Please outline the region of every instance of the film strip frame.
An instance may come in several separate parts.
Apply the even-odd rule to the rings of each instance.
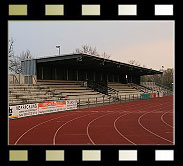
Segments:
[[[182,143],[183,137],[181,131],[182,131],[181,122],[182,112],[175,112],[176,119],[175,124],[176,127],[175,132],[175,145],[171,146],[148,146],[101,146],[18,146],[20,145],[12,146],[8,146],[7,141],[8,134],[7,133],[7,120],[4,119],[7,117],[7,112],[3,111],[1,118],[1,126],[4,126],[2,131],[3,135],[1,138],[2,148],[0,151],[0,162],[5,163],[8,165],[41,165],[71,165],[75,164],[80,165],[94,165],[92,164],[101,165],[109,164],[118,165],[122,164],[127,165],[146,165],[151,163],[153,165],[177,165],[183,162],[181,155],[183,157]],[[8,29],[7,21],[10,20],[176,20],[175,0],[153,0],[155,1],[129,0],[113,0],[112,3],[104,0],[80,0],[76,1],[66,0],[44,0],[40,1],[26,0],[9,0],[1,7],[6,10],[1,10],[2,19],[1,38],[0,37],[1,43],[1,55],[7,55],[7,44],[8,39],[7,38]],[[7,73],[3,72],[3,68],[7,68],[7,64],[3,64],[3,61],[8,61],[5,56],[1,58],[1,77],[7,78]],[[1,84],[1,90],[6,86],[7,88],[7,79]],[[122,9],[126,8],[130,9],[130,13],[128,10],[124,14]],[[3,110],[7,110],[5,103],[2,107]],[[52,9],[55,8],[57,11],[55,14]],[[123,154],[128,154],[126,159]],[[4,91],[1,96],[5,96]],[[39,154],[39,160],[37,157]],[[4,103],[8,101],[3,101]]]
[[[175,6],[173,0],[162,0],[150,1],[146,2],[135,0],[126,0],[122,1],[114,0],[113,3],[107,1],[101,0],[78,0],[77,2],[73,1],[60,0],[56,0],[48,1],[50,0],[45,0],[34,2],[30,0],[18,0],[20,1],[13,0],[9,0],[7,12],[10,20],[15,18],[20,19],[47,19],[45,20],[54,19],[60,19],[58,20],[67,19],[75,19],[73,20],[80,19],[82,20],[87,19],[100,19],[98,20],[105,19],[109,20],[112,19],[129,19],[164,19],[162,20],[169,19],[174,19],[176,14],[174,11]]]

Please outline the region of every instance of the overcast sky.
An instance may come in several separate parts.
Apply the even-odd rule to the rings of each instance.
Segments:
[[[9,21],[9,39],[13,38],[15,41],[14,47],[15,55],[19,55],[23,51],[30,50],[34,58],[39,57],[49,56],[53,56],[58,54],[58,50],[55,45],[61,45],[61,54],[69,54],[73,52],[76,48],[80,48],[82,45],[87,44],[93,47],[96,47],[99,53],[105,52],[111,55],[110,59],[119,61],[127,63],[131,60],[135,60],[142,65],[144,65],[148,68],[152,68],[158,70],[163,66],[167,69],[168,68],[172,68],[174,65],[174,21]]]

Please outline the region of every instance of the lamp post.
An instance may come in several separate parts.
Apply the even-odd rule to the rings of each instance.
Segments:
[[[60,47],[62,47],[58,45],[55,47],[59,49],[59,56],[60,54]]]

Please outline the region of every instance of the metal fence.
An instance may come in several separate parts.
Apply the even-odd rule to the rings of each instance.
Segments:
[[[106,97],[105,95],[101,97],[86,98],[82,98],[76,99],[77,101],[78,109],[83,108],[88,108],[92,107],[101,106],[112,104],[124,103],[125,102],[133,101],[147,99],[142,96],[145,94],[150,94],[150,96],[152,96],[152,94],[155,94],[154,97],[151,97],[149,99],[151,98],[155,98],[159,97],[168,96],[172,95],[172,93],[143,93],[141,94],[134,94],[122,95],[118,95],[118,98],[115,99],[111,97]]]

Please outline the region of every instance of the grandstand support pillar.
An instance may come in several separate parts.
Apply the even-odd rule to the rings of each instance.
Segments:
[[[78,69],[76,72],[77,78],[77,82],[78,80]]]
[[[19,75],[19,85],[20,83],[20,73]]]
[[[69,77],[68,68],[66,71],[66,77],[67,75],[66,79],[67,81]]]
[[[86,75],[85,79],[87,80],[87,72],[86,70]]]
[[[41,78],[43,81],[43,73],[44,69],[43,71],[43,65],[42,68]]]
[[[56,66],[55,69],[55,80],[57,80],[57,75]]]

